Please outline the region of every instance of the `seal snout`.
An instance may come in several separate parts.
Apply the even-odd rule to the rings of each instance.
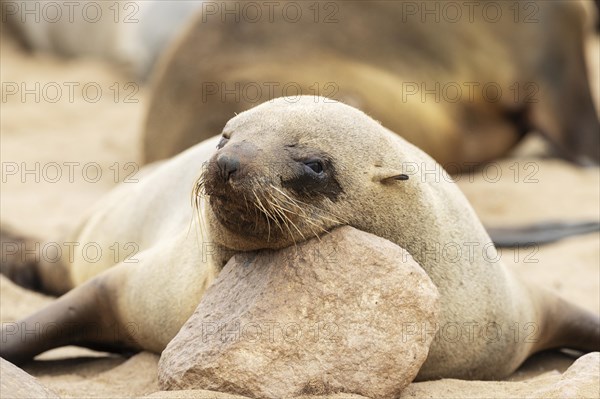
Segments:
[[[216,160],[217,166],[219,170],[220,175],[225,182],[229,181],[233,174],[234,174],[239,170],[240,166],[240,162],[239,158],[234,155],[228,154],[220,154]]]
[[[214,172],[223,183],[231,183],[235,180],[241,181],[245,179],[252,168],[251,166],[257,156],[258,150],[254,144],[246,141],[228,144],[219,149],[214,159]]]

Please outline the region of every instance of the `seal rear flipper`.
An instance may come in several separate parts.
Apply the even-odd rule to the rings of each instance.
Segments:
[[[532,353],[545,350],[565,348],[586,352],[600,351],[600,316],[569,302],[546,290],[539,289],[534,296],[537,300],[537,305],[543,316],[540,322],[543,339],[538,339],[533,348]]]
[[[54,262],[48,262],[42,254],[44,242],[34,237],[30,237],[19,234],[3,225],[0,229],[0,246],[1,250],[0,273],[21,287],[51,295],[61,295],[70,290],[73,286],[69,276],[69,270],[66,264],[60,259]]]
[[[526,226],[497,228],[488,226],[486,229],[496,247],[514,247],[532,245],[541,245],[557,241],[567,237],[600,231],[600,222],[544,222],[542,223]]]
[[[36,291],[40,291],[41,285],[36,263],[39,257],[29,256],[26,251],[35,249],[35,243],[40,241],[33,239],[24,237],[3,226],[0,230],[0,243],[1,249],[0,274],[5,276],[19,286]]]
[[[0,356],[5,359],[15,364],[20,364],[30,361],[37,355],[51,349],[68,345],[84,346],[92,349],[115,352],[130,351],[137,351],[141,350],[128,330],[122,326],[114,312],[111,299],[114,295],[113,289],[107,280],[107,275],[103,274],[74,289],[32,315],[20,321],[2,323],[2,328],[0,344]]]

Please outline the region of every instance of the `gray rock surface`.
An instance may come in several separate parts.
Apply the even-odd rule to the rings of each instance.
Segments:
[[[397,396],[413,379],[426,358],[433,334],[417,335],[405,333],[416,323],[435,323],[438,305],[438,291],[429,278],[407,252],[389,241],[349,227],[344,227],[322,237],[279,251],[265,251],[236,255],[225,267],[207,293],[192,316],[162,354],[159,364],[159,386],[166,390],[201,389],[232,393],[257,398],[278,398],[305,395],[322,395],[343,392],[378,398]]]

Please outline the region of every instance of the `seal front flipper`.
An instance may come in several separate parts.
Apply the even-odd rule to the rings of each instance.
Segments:
[[[116,293],[115,274],[110,270],[69,292],[39,311],[20,321],[2,323],[0,346],[0,356],[17,365],[30,361],[37,355],[51,349],[67,345],[76,345],[98,350],[114,352],[137,351],[141,349],[127,325],[123,324],[115,311],[114,299],[118,294]]]
[[[98,350],[122,353],[143,350],[160,353],[177,333],[188,317],[192,314],[204,292],[217,274],[215,259],[220,259],[217,255],[219,250],[212,245],[202,245],[194,234],[188,234],[187,224],[181,232],[170,239],[164,239],[157,245],[136,255],[137,262],[121,262],[78,286],[49,305],[25,319],[12,323],[3,323],[0,347],[0,356],[16,364],[20,364],[33,359],[36,355],[51,349],[68,345],[76,345]]]

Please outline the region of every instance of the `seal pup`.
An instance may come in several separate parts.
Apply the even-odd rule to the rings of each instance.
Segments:
[[[170,157],[193,145],[218,133],[227,120],[239,113],[274,97],[308,94],[329,97],[359,108],[388,128],[419,147],[450,171],[457,173],[504,156],[530,131],[540,131],[562,157],[581,164],[597,164],[600,159],[600,123],[591,96],[584,55],[584,39],[590,24],[584,23],[589,16],[579,2],[479,2],[471,11],[467,4],[390,1],[335,1],[324,3],[280,2],[272,12],[244,2],[205,3],[191,24],[157,67],[143,138],[144,162],[150,162]],[[291,9],[300,9],[299,18],[291,20]]]
[[[21,363],[50,348],[71,344],[106,350],[147,350],[160,353],[194,311],[202,295],[231,255],[240,251],[283,248],[346,224],[384,238],[406,249],[425,270],[440,292],[441,314],[438,326],[423,326],[421,333],[438,332],[417,378],[501,379],[511,374],[530,354],[547,349],[564,347],[586,351],[600,349],[600,318],[542,289],[523,282],[502,264],[490,239],[465,197],[450,179],[439,179],[427,173],[406,174],[404,167],[407,162],[421,164],[429,170],[440,167],[432,158],[355,108],[325,98],[306,96],[298,98],[280,98],[238,115],[227,123],[221,135],[195,146],[153,170],[135,185],[121,185],[106,196],[68,240],[83,243],[93,241],[106,248],[116,242],[137,242],[140,251],[130,263],[123,255],[92,264],[81,256],[55,270],[75,288],[44,309],[17,323],[7,323],[3,326],[0,355],[11,362]],[[24,334],[37,328],[40,334]]]

